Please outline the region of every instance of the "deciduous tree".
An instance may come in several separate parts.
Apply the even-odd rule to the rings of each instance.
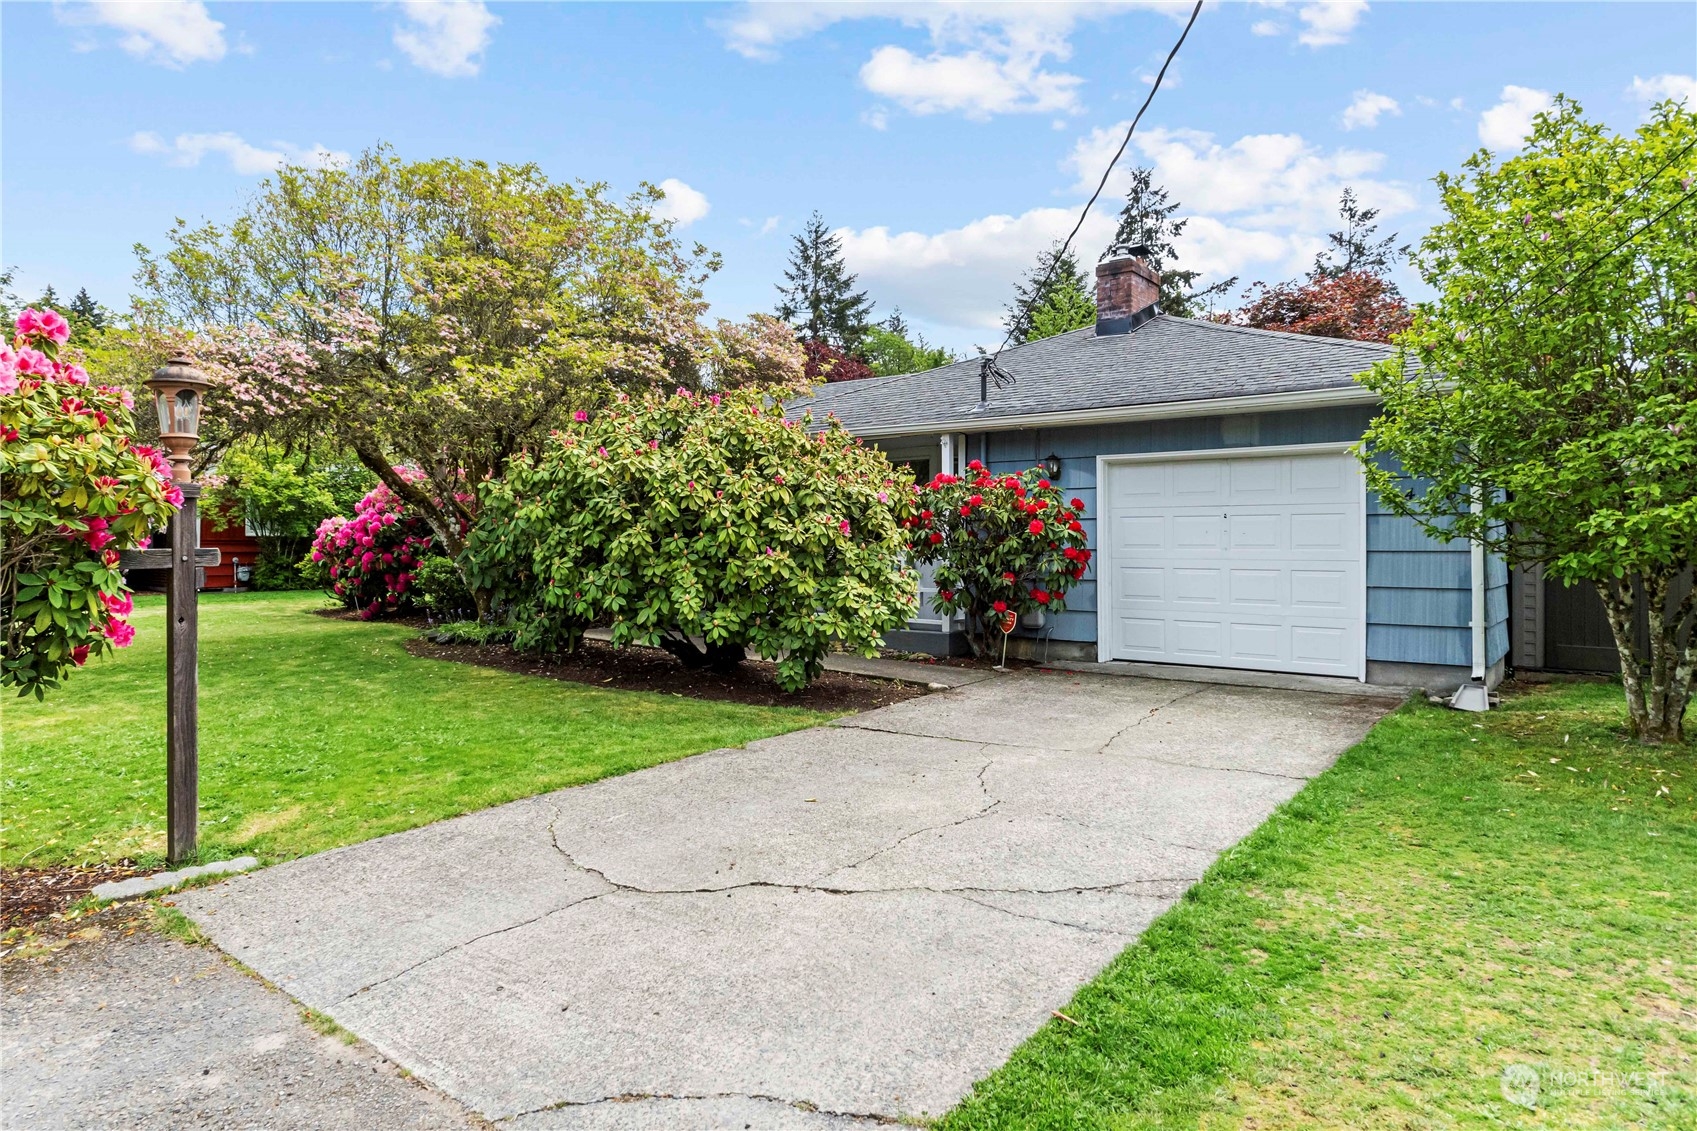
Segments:
[[[1697,660],[1697,595],[1671,606],[1670,585],[1697,557],[1697,187],[1697,115],[1668,101],[1631,136],[1619,136],[1584,118],[1576,102],[1562,99],[1538,117],[1524,151],[1499,163],[1484,149],[1467,160],[1461,173],[1437,177],[1445,217],[1425,236],[1413,261],[1438,297],[1416,307],[1412,328],[1398,339],[1404,356],[1380,365],[1363,379],[1384,401],[1363,442],[1367,481],[1391,511],[1414,518],[1437,538],[1475,540],[1517,562],[1538,562],[1559,582],[1592,584],[1602,597],[1620,659],[1632,733],[1647,742],[1679,741]],[[1633,623],[1639,599],[1647,605],[1648,650],[1637,650]]]

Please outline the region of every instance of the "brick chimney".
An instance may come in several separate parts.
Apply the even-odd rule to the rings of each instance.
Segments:
[[[1147,248],[1139,246],[1128,249],[1127,253],[1100,263],[1096,266],[1097,311],[1096,334],[1103,335],[1128,333],[1159,312],[1155,304],[1159,298],[1159,276],[1147,260]]]

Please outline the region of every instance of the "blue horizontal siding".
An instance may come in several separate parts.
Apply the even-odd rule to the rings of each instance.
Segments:
[[[1448,552],[1375,551],[1370,540],[1367,576],[1368,586],[1425,589],[1457,589],[1470,592],[1471,559],[1466,549]]]
[[[1403,588],[1370,588],[1367,595],[1368,620],[1370,624],[1392,624],[1409,626],[1465,627],[1470,619],[1470,594],[1467,590]]]
[[[1374,661],[1463,666],[1471,664],[1471,634],[1467,628],[1441,628],[1426,626],[1381,625],[1369,624],[1367,630],[1367,657]]]
[[[1368,405],[1323,410],[1202,417],[968,435],[964,458],[982,459],[995,474],[1018,473],[1040,465],[1051,453],[1061,458],[1060,489],[1084,503],[1083,523],[1091,548],[1098,546],[1096,461],[1099,456],[1185,451],[1249,449],[1260,446],[1357,441],[1376,411]],[[1430,536],[1413,521],[1388,513],[1376,496],[1368,496],[1366,580],[1369,660],[1466,666],[1470,661],[1471,563],[1467,542],[1445,543]],[[1051,617],[1053,640],[1095,641],[1097,590],[1093,563],[1090,572],[1069,594],[1067,611]],[[1491,648],[1507,647],[1507,568],[1493,555],[1488,574]],[[1492,595],[1500,578],[1501,595]]]

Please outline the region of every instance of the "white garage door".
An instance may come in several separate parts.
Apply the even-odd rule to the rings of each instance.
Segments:
[[[1111,658],[1358,677],[1363,669],[1362,488],[1359,467],[1349,454],[1246,456],[1106,464],[1103,547],[1107,550],[1108,612],[1103,619]]]

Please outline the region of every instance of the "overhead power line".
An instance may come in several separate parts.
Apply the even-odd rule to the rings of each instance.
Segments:
[[[987,400],[988,388],[992,381],[998,389],[1014,383],[1015,377],[998,365],[998,358],[1011,342],[1016,328],[1025,324],[1034,302],[1044,295],[1056,269],[1106,185],[1113,169],[1123,155],[1137,127],[1163,82],[1164,77],[1177,55],[1202,9],[1204,0],[1197,0],[1185,25],[1154,79],[1149,92],[1133,119],[1094,191],[1081,212],[1075,226],[1052,257],[1042,280],[1027,298],[1011,322],[1008,332],[994,353],[984,358],[981,363],[981,402]]]

